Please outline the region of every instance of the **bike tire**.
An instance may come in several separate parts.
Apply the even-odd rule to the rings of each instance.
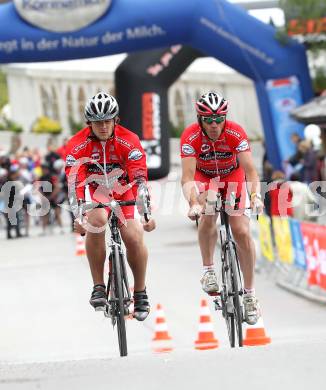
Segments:
[[[116,302],[115,309],[115,314],[117,321],[117,328],[119,347],[121,357],[127,356],[128,352],[127,343],[126,329],[125,314],[124,306],[123,281],[123,276],[122,272],[121,259],[118,247],[114,246],[112,257],[115,277],[114,278],[115,294]]]
[[[235,322],[236,328],[239,347],[243,347],[243,331],[242,327],[243,319],[243,311],[242,306],[240,302],[239,287],[239,282],[240,278],[239,269],[237,258],[236,251],[234,247],[234,243],[228,248],[230,259],[231,270],[232,278],[232,285],[234,294],[233,297],[233,301],[235,318]]]
[[[227,307],[228,302],[230,298],[229,293],[230,292],[232,293],[231,269],[230,266],[229,261],[226,257],[227,249],[224,255],[224,261],[222,261],[222,279],[223,287],[221,299],[222,305],[222,310],[223,316],[226,322],[228,336],[231,348],[235,348],[235,322],[234,313],[228,312]]]

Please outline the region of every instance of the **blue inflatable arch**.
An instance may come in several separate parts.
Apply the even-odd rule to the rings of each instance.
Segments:
[[[100,18],[86,27],[70,32],[51,32],[28,23],[21,18],[16,10],[14,3],[0,5],[0,63],[51,61],[93,57],[113,54],[187,45],[205,55],[214,57],[253,80],[256,90],[265,134],[268,156],[275,167],[279,168],[283,159],[292,152],[289,139],[291,132],[296,131],[298,125],[290,121],[288,113],[291,109],[312,97],[312,91],[304,46],[292,41],[283,47],[275,38],[275,29],[250,16],[245,10],[224,0],[112,0],[111,5]],[[73,11],[67,8],[75,3],[67,0],[52,0],[65,10],[61,18],[69,17]],[[41,2],[34,0],[25,0],[29,6]],[[162,68],[168,67],[168,62],[155,64]],[[99,3],[105,0],[95,0]],[[85,0],[84,4],[91,3]]]

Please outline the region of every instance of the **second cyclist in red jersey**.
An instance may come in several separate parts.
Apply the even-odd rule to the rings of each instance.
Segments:
[[[250,233],[248,213],[247,207],[255,208],[262,212],[263,205],[261,201],[259,177],[253,163],[248,137],[242,127],[236,123],[226,119],[228,108],[228,103],[220,94],[212,92],[203,95],[196,103],[196,108],[198,121],[185,129],[181,137],[182,179],[183,192],[189,204],[188,216],[191,220],[200,215],[198,234],[204,269],[204,274],[201,280],[203,290],[209,294],[215,294],[219,290],[213,260],[217,236],[216,222],[217,216],[213,213],[209,213],[206,206],[206,199],[209,194],[209,190],[221,193],[223,197],[228,198],[233,191],[239,200],[237,213],[229,216],[229,221],[237,247],[242,271],[244,276],[244,284],[245,292],[244,297],[245,319],[250,324],[256,323],[259,316],[259,307],[254,288],[255,246]],[[250,200],[247,191],[247,183],[250,191]]]

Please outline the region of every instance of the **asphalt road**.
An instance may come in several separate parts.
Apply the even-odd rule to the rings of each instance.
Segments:
[[[196,241],[196,229],[185,216],[185,205],[180,199],[180,189],[176,183],[177,173],[172,172],[168,178],[155,183],[157,230],[145,235],[150,254],[147,283],[152,305],[152,313],[144,324],[134,320],[128,321],[129,357],[119,358],[116,335],[102,313],[94,313],[88,303],[91,287],[91,280],[86,257],[75,257],[75,237],[67,231],[64,236],[55,231],[53,236],[39,237],[37,228],[32,230],[32,237],[8,241],[1,234],[0,241],[0,389],[136,389],[213,388],[276,389],[319,389],[325,387],[326,321],[326,307],[305,300],[280,289],[266,275],[258,274],[256,280],[257,295],[261,303],[266,332],[272,339],[272,343],[264,347],[249,347],[231,350],[228,344],[225,324],[220,314],[215,311],[210,301],[210,308],[216,336],[220,345],[218,349],[210,351],[195,351],[194,344],[198,330],[200,302],[203,297],[199,282],[201,271],[199,250]],[[158,303],[162,304],[166,316],[173,352],[166,354],[156,354],[152,352],[154,328],[155,307]],[[252,221],[254,232],[256,224]]]

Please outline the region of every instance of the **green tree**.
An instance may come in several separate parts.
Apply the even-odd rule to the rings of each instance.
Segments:
[[[296,18],[305,20],[309,19],[313,19],[326,16],[326,4],[324,0],[280,0],[279,2],[280,6],[283,10],[287,19],[292,18]]]
[[[326,0],[280,0],[279,3],[285,14],[286,24],[283,28],[277,30],[276,36],[280,43],[286,45],[288,42],[288,36],[287,34],[290,20],[296,19],[304,25],[304,22],[311,20],[317,20],[326,17]],[[320,65],[320,58],[326,56],[326,38],[320,34],[310,34],[306,35],[302,35],[297,38],[304,44],[307,50],[310,61],[311,74],[313,81],[314,91],[318,94],[325,89],[326,81],[326,67]]]
[[[8,103],[8,91],[6,77],[4,73],[0,70],[0,109],[6,104]]]

